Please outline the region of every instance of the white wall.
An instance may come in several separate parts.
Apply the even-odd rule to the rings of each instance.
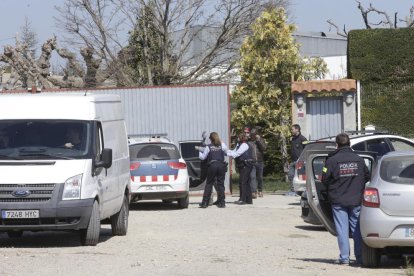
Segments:
[[[345,55],[346,56],[342,56],[322,57],[322,58],[326,63],[329,71],[325,78],[325,79],[329,80],[333,80],[342,79],[347,77],[347,56]]]

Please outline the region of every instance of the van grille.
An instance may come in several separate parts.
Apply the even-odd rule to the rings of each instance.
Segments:
[[[45,202],[49,201],[52,197],[54,189],[57,184],[50,184],[48,183],[46,184],[0,184],[0,202],[14,203],[15,202],[21,203],[24,202]],[[17,191],[26,191],[30,194],[26,196],[16,196],[14,193]]]

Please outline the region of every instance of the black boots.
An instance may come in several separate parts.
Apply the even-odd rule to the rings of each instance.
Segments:
[[[225,202],[219,202],[217,201],[212,204],[216,205],[219,208],[225,208],[226,206],[225,207]],[[199,208],[207,208],[209,205],[203,202],[199,204]]]

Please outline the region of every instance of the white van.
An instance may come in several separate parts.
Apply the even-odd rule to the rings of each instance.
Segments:
[[[0,232],[6,232],[11,237],[20,237],[24,231],[55,230],[80,230],[81,244],[86,245],[97,245],[99,238],[101,220],[111,221],[113,235],[126,235],[128,226],[130,179],[128,146],[125,121],[119,96],[113,95],[93,95],[85,93],[62,93],[16,94],[0,94],[0,203],[1,217]]]

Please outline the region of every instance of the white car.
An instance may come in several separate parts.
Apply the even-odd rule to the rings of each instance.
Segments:
[[[140,136],[129,138],[130,168],[131,178],[131,191],[132,201],[161,199],[165,202],[177,201],[180,208],[188,208],[189,202],[189,177],[186,163],[176,145],[166,137],[158,136]]]
[[[369,133],[361,135],[350,134],[350,141],[351,147],[354,151],[363,152],[374,152],[378,158],[389,152],[396,151],[401,151],[414,150],[414,142],[407,138],[400,136],[387,134],[373,133]],[[309,151],[316,150],[334,150],[333,145],[335,145],[335,138],[330,139],[324,139],[314,143],[309,143],[309,149],[307,145],[296,163],[295,176],[293,180],[294,188],[297,193],[301,192],[301,216],[304,221],[305,222],[316,225],[321,225],[320,221],[309,206],[306,189],[307,176],[306,169],[306,157]],[[320,170],[318,175],[321,175],[322,166],[319,166]],[[311,147],[315,145],[319,147]]]

